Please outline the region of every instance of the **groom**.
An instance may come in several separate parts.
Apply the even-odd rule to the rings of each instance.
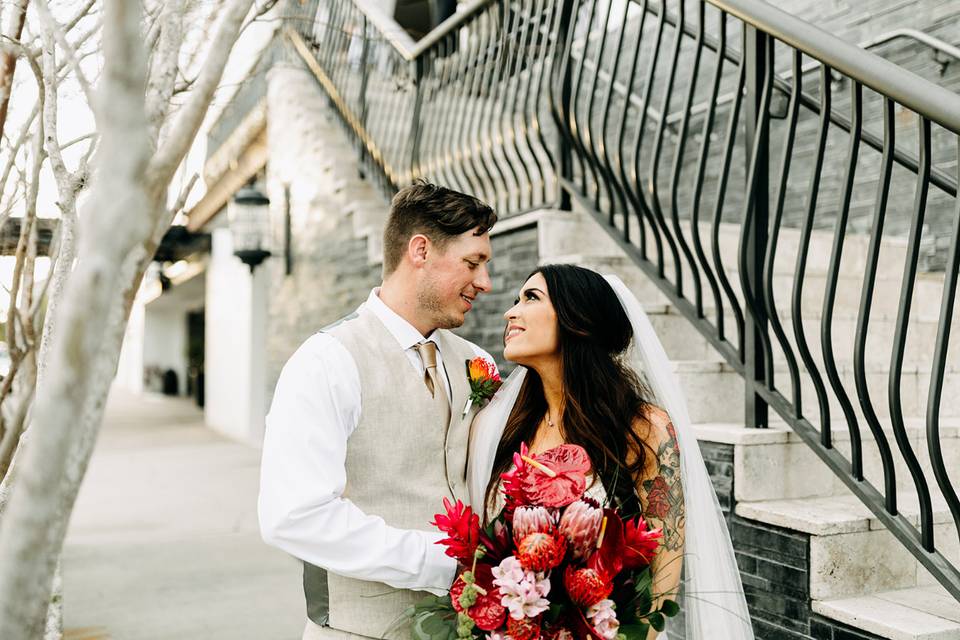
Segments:
[[[470,196],[423,181],[401,190],[392,201],[383,243],[383,282],[356,311],[309,338],[290,358],[280,376],[266,423],[259,500],[260,527],[264,540],[303,561],[308,620],[303,639],[384,637],[405,609],[428,592],[444,594],[454,580],[456,564],[435,542],[444,536],[428,525],[446,497],[468,501],[465,474],[470,413],[462,415],[470,391],[464,362],[479,355],[492,360],[483,350],[447,331],[462,325],[477,296],[492,289],[487,267],[491,254],[489,232],[497,217],[490,207]]]

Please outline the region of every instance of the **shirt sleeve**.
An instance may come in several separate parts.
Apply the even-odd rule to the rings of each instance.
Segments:
[[[394,528],[386,524],[381,517],[366,513],[342,495],[346,484],[345,464],[347,440],[359,421],[361,400],[359,374],[352,356],[333,336],[318,333],[306,341],[282,369],[267,419],[262,456],[258,509],[260,528],[264,541],[300,559],[345,577],[381,582],[397,588],[424,590],[440,595],[447,591],[455,576],[456,561],[445,555],[441,546],[434,543],[444,537],[442,533]]]

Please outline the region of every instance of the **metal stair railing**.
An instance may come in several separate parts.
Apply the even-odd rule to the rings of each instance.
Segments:
[[[771,407],[944,587],[960,602],[960,570],[935,531],[935,500],[943,502],[956,531],[960,531],[957,469],[948,469],[942,446],[942,399],[960,395],[960,368],[947,359],[960,265],[960,198],[956,195],[960,162],[960,96],[759,0],[476,0],[416,44],[365,0],[332,0],[320,4],[312,21],[287,33],[320,82],[357,145],[365,171],[388,193],[420,176],[478,195],[508,214],[546,206],[577,207],[592,215],[745,381],[745,420],[747,427],[766,427]],[[928,219],[952,227],[934,343],[922,371],[904,366],[914,322],[919,257]],[[888,258],[882,254],[884,231],[899,223],[907,234],[888,361],[879,375],[870,364],[869,330],[881,320],[872,310],[891,296]],[[805,327],[814,229],[832,229],[814,345]],[[837,353],[834,326],[840,284],[853,278],[860,288],[852,353]],[[788,224],[798,233],[788,307],[777,300],[778,254]],[[861,270],[842,268],[854,223],[869,238]],[[905,374],[926,385],[926,404],[907,416],[901,387]],[[904,468],[917,498],[919,528],[903,510],[896,477]],[[883,473],[872,481],[865,474],[864,443],[873,440]],[[839,412],[849,435],[849,456],[839,452],[830,425]],[[921,417],[926,451],[916,451],[906,421]],[[722,242],[730,227],[737,230],[736,251]],[[870,385],[885,376],[885,390]],[[835,92],[837,77],[849,86]],[[669,122],[660,114],[683,114]]]

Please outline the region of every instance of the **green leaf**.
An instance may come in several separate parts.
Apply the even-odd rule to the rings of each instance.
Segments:
[[[627,640],[646,640],[649,630],[649,625],[642,623],[621,625],[618,630],[618,634],[623,634]]]
[[[664,600],[663,604],[660,609],[660,612],[664,615],[668,617],[674,617],[679,613],[680,609],[679,605],[675,601],[671,600]]]
[[[659,612],[654,612],[649,615],[647,619],[649,623],[655,630],[659,632],[663,631],[665,625],[665,621],[663,616]]]

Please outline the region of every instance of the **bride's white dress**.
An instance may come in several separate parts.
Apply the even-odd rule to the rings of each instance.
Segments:
[[[687,405],[668,358],[641,304],[617,276],[605,276],[617,295],[632,325],[634,338],[625,360],[654,394],[653,401],[667,412],[674,426],[681,454],[681,471],[686,515],[684,543],[684,582],[680,605],[684,619],[684,637],[688,640],[753,640],[754,635],[728,530],[691,426]],[[476,417],[471,428],[467,476],[472,505],[479,513],[483,508],[485,491],[492,473],[494,457],[506,422],[515,403],[526,372],[523,367],[518,367],[490,402]],[[602,483],[596,482],[591,490],[603,491]]]

